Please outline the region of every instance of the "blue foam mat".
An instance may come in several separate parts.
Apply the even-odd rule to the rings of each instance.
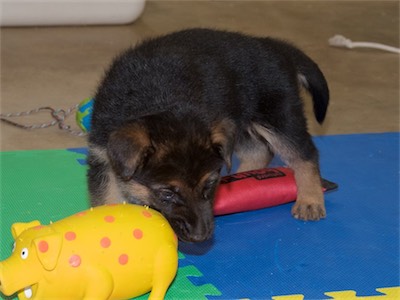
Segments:
[[[179,261],[180,267],[193,266],[202,276],[189,276],[190,282],[199,287],[212,286],[219,290],[221,296],[206,296],[210,299],[269,299],[274,296],[300,294],[304,295],[304,299],[332,299],[323,293],[334,291],[355,290],[358,295],[381,295],[375,289],[386,287],[399,287],[398,296],[384,299],[400,300],[399,193],[399,133],[344,135],[314,137],[315,142],[320,151],[322,177],[339,184],[339,190],[325,194],[328,217],[320,222],[304,222],[293,219],[290,214],[292,204],[285,205],[249,212],[217,217],[215,234],[213,240],[198,244],[180,243],[180,250],[186,258]],[[30,153],[16,166],[14,158],[2,172],[20,179],[16,188],[12,187],[1,190],[0,213],[11,214],[14,220],[31,220],[40,213],[44,221],[58,219],[61,213],[67,215],[77,208],[68,202],[73,186],[66,185],[62,179],[66,161],[74,171],[71,176],[79,176],[79,186],[74,190],[80,206],[87,206],[84,177],[86,149],[68,149],[78,154],[59,161],[60,153]],[[34,178],[26,175],[24,171],[26,159],[34,159],[36,155],[47,155],[53,176],[56,180],[48,181],[47,169],[38,171]],[[46,207],[45,212],[37,202],[29,201],[31,193],[38,194],[39,198],[46,197],[57,200],[55,207]],[[8,225],[2,230],[3,249],[12,244]],[[20,185],[28,180],[32,184]],[[273,164],[280,164],[279,160],[275,160]],[[13,203],[5,202],[6,198]]]
[[[317,222],[301,222],[290,217],[291,204],[256,211],[217,217],[215,238],[211,241],[195,245],[181,244],[181,250],[185,253],[187,260],[195,265],[204,275],[201,279],[214,284],[222,293],[222,297],[208,297],[212,299],[237,299],[241,298],[264,299],[279,295],[302,294],[308,299],[327,299],[325,292],[333,291],[354,290],[360,295],[370,295],[377,294],[375,288],[400,286],[399,265],[399,132],[379,134],[345,135],[316,137],[315,142],[320,151],[322,176],[338,183],[339,190],[326,194],[327,219]]]

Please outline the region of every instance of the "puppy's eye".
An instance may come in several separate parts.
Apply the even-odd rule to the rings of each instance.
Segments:
[[[203,198],[206,200],[210,200],[211,194],[211,189],[204,189],[203,192]]]
[[[203,198],[206,200],[211,200],[212,194],[213,196],[213,191],[214,191],[218,181],[216,180],[209,180],[205,185],[203,189]]]
[[[161,190],[160,191],[160,198],[161,202],[166,203],[174,203],[176,202],[176,198],[177,196],[175,192],[169,189],[163,189]]]

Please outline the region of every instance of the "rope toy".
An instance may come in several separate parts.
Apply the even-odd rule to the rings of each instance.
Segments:
[[[354,42],[347,38],[341,35],[335,35],[328,40],[329,46],[340,47],[350,48],[349,49],[360,47],[365,48],[372,48],[391,52],[400,54],[400,48],[393,47],[378,43],[370,42]]]
[[[88,120],[87,116],[91,114],[92,104],[92,99],[86,99],[79,104],[74,105],[66,110],[62,109],[55,109],[51,107],[41,107],[27,111],[23,112],[3,114],[2,112],[0,115],[0,120],[5,123],[12,125],[19,128],[30,130],[47,128],[53,126],[58,125],[59,129],[66,131],[71,134],[77,136],[86,136],[87,132],[90,127],[90,119]],[[24,124],[18,123],[14,121],[8,120],[11,118],[28,116],[42,112],[46,112],[46,111],[50,113],[50,115],[54,120],[46,123],[36,124]],[[76,110],[76,120],[78,125],[82,130],[80,131],[71,129],[71,126],[65,124],[66,118],[70,115],[75,112]],[[86,103],[90,103],[90,108],[87,107]]]

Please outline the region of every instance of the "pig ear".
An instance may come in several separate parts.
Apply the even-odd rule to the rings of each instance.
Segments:
[[[63,241],[61,233],[51,233],[51,234],[41,237],[34,239],[33,242],[39,260],[42,265],[47,271],[51,271],[56,267],[58,260],[62,247],[62,243]]]
[[[11,227],[12,237],[13,235],[14,240],[24,231],[28,229],[34,227],[39,226],[41,225],[39,221],[36,220],[31,222],[25,223],[14,223]]]

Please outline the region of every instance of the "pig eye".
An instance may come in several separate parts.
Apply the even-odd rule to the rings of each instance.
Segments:
[[[21,257],[22,259],[26,259],[28,256],[28,249],[27,248],[23,248],[21,252]]]

